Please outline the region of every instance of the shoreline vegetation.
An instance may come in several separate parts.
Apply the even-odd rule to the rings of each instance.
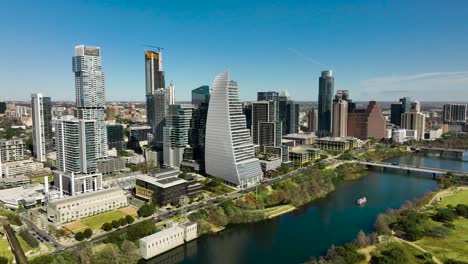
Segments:
[[[336,247],[332,245],[325,256],[318,258],[311,258],[308,264],[355,263],[390,264],[396,263],[422,264],[430,263],[443,264],[468,264],[467,246],[468,236],[468,187],[460,181],[455,181],[447,176],[441,179],[439,190],[430,192],[412,202],[407,201],[398,209],[389,209],[384,213],[378,215],[374,225],[375,232],[367,235],[361,230],[355,240],[342,246]]]
[[[365,165],[349,163],[344,163],[333,169],[325,169],[321,170],[316,167],[309,167],[301,174],[297,176],[263,188],[258,189],[257,193],[249,193],[242,196],[235,200],[225,200],[218,205],[214,205],[200,209],[188,216],[190,220],[196,222],[198,226],[199,235],[212,234],[229,227],[229,225],[247,223],[257,222],[273,218],[292,211],[299,207],[324,197],[336,189],[334,187],[344,181],[350,181],[359,179],[368,174]]]

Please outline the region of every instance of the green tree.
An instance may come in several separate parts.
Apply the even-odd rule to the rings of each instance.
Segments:
[[[0,264],[8,264],[9,262],[8,258],[1,256],[0,257]]]
[[[140,217],[147,217],[153,214],[154,214],[155,210],[155,206],[154,205],[149,203],[146,203],[140,207],[137,212]]]
[[[442,209],[438,209],[436,214],[433,217],[434,220],[441,222],[451,222],[457,218],[457,216],[453,210],[449,208],[440,208]]]
[[[120,226],[120,222],[117,220],[113,220],[112,223],[112,227],[115,228],[119,228]]]
[[[93,233],[91,229],[89,228],[88,228],[84,230],[83,233],[84,237],[88,239],[91,238]]]
[[[35,237],[31,235],[29,231],[25,229],[21,229],[19,233],[19,234],[27,243],[31,248],[35,248],[39,246],[39,243]]]
[[[111,223],[104,223],[101,229],[103,229],[105,231],[110,231],[114,228],[113,227]]]
[[[126,218],[125,217],[121,217],[123,218],[119,219],[120,225],[123,226],[127,225],[128,223]]]
[[[132,224],[135,220],[131,215],[128,215],[124,218],[126,218],[128,224]]]
[[[84,234],[81,232],[79,232],[75,234],[75,239],[78,241],[83,241],[85,238]]]

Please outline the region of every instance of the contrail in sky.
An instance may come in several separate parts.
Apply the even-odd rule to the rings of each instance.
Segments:
[[[310,62],[323,67],[327,68],[329,67],[325,65],[312,58],[309,57],[296,50],[292,48],[288,48],[288,50],[300,57]]]

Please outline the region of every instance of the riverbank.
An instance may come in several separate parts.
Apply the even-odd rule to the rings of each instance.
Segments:
[[[426,263],[422,260],[430,260],[435,263],[444,263],[451,260],[468,262],[468,257],[466,254],[468,247],[466,243],[468,240],[468,216],[466,210],[468,210],[468,186],[462,186],[441,190],[433,195],[426,203],[421,206],[414,205],[412,206],[408,205],[397,212],[388,213],[385,217],[389,223],[387,223],[392,230],[391,234],[385,234],[380,237],[381,242],[370,250],[361,250],[362,253],[368,252],[368,255],[374,258],[382,257],[382,252],[388,252],[394,248],[404,248],[404,244],[413,248],[413,253],[406,253],[407,263]],[[419,225],[412,227],[411,225],[412,221],[417,221]],[[462,208],[461,204],[465,205],[465,209]]]
[[[374,149],[369,151],[361,154],[358,159],[377,162],[378,161],[383,161],[387,159],[405,156],[411,154],[411,152],[406,148],[408,147],[388,147],[384,145],[379,145]]]
[[[252,223],[274,218],[295,210],[304,205],[326,196],[335,190],[337,184],[348,181],[357,180],[368,174],[365,166],[357,164],[345,163],[333,169],[327,169],[321,170],[314,167],[309,167],[301,174],[293,178],[285,180],[274,185],[259,189],[257,193],[250,193],[242,196],[236,200],[225,200],[218,206],[210,206],[206,208],[202,208],[187,217],[198,224],[199,235],[218,232],[233,224]]]

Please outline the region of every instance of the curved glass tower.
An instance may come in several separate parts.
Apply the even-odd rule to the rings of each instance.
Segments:
[[[259,161],[255,156],[254,150],[249,131],[246,127],[246,121],[245,116],[242,112],[242,105],[239,99],[237,83],[233,81],[229,81],[229,72],[223,72],[215,78],[210,100],[207,117],[205,158],[206,166],[206,173],[214,177],[220,178],[231,184],[242,187],[246,187],[255,184],[260,181],[263,175]]]

